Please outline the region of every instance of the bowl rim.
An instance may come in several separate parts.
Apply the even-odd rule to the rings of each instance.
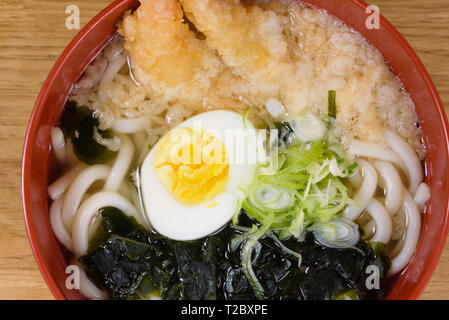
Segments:
[[[64,300],[66,298],[59,288],[54,278],[48,269],[39,251],[37,240],[37,236],[31,224],[32,217],[30,199],[29,193],[30,185],[29,177],[31,152],[36,130],[38,126],[37,120],[43,111],[42,105],[49,93],[49,89],[55,80],[56,76],[60,71],[65,62],[73,51],[91,30],[95,28],[98,23],[130,0],[116,0],[101,11],[81,29],[61,54],[54,64],[43,85],[38,95],[31,114],[25,137],[23,148],[21,170],[21,184],[22,206],[28,238],[34,257],[42,275],[50,291],[57,300]],[[405,52],[413,62],[418,72],[424,80],[428,90],[431,95],[435,105],[444,134],[444,142],[447,147],[446,152],[449,158],[449,126],[443,104],[436,88],[429,74],[424,65],[416,53],[407,41],[391,23],[382,15],[380,15],[380,24],[384,32],[388,32],[400,45]],[[449,198],[445,204],[444,222],[443,231],[439,237],[436,251],[433,255],[429,266],[423,273],[416,287],[408,297],[414,300],[418,299],[424,290],[433,274],[442,254],[447,238],[449,231]],[[364,10],[369,6],[365,1],[359,0],[345,0],[355,4],[359,7]],[[449,172],[446,167],[446,177],[449,182]]]
[[[49,93],[49,89],[54,81],[62,66],[74,50],[90,31],[95,28],[98,23],[124,4],[130,0],[116,0],[103,9],[88,22],[75,36],[61,54],[54,64],[43,85],[39,93],[32,111],[25,137],[22,156],[21,177],[21,182],[22,206],[26,228],[30,245],[37,264],[46,283],[50,291],[57,300],[65,300],[66,298],[60,290],[58,286],[43,260],[39,252],[37,241],[37,236],[31,224],[31,207],[29,193],[29,183],[28,174],[30,171],[30,161],[33,139],[38,125],[37,120],[43,111],[42,105]]]
[[[449,126],[448,121],[441,98],[431,77],[420,58],[405,38],[383,15],[380,15],[380,20],[381,26],[395,38],[409,57],[411,58],[425,82],[428,90],[431,94],[435,104],[444,133],[444,140],[446,147],[446,153],[449,157]],[[431,260],[429,268],[425,269],[416,287],[410,295],[410,300],[417,300],[424,291],[434,272],[438,264],[447,241],[449,230],[449,199],[446,199],[445,206],[444,222],[443,231],[440,235],[436,250]],[[365,2],[361,0],[351,0],[365,10],[369,5]],[[446,179],[449,179],[449,164],[447,164],[445,173]]]

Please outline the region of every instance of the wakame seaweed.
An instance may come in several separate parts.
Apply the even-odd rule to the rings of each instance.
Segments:
[[[144,296],[150,292],[155,290],[172,288],[171,279],[176,271],[174,257],[169,249],[168,240],[156,234],[150,233],[137,223],[134,218],[125,216],[120,210],[112,207],[107,207],[100,210],[103,219],[99,228],[90,243],[88,254],[81,257],[80,261],[86,268],[89,275],[97,285],[106,289],[114,299],[138,298]]]
[[[112,138],[112,130],[99,130],[98,127],[99,123],[97,118],[94,117],[92,112],[87,106],[78,106],[73,102],[69,102],[65,111],[61,119],[61,125],[65,135],[71,139],[74,152],[81,161],[87,164],[94,164],[105,163],[114,158],[117,153],[98,143],[97,143],[93,137],[95,128],[97,129],[99,134],[104,138]]]
[[[176,241],[165,238],[156,233],[147,231],[132,218],[127,217],[116,208],[102,208],[103,223],[90,245],[88,254],[80,258],[90,277],[100,286],[108,290],[112,298],[121,299],[145,298],[149,293],[159,289],[162,299],[258,299],[244,274],[241,265],[241,245],[233,250],[229,244],[231,240],[242,233],[229,224],[214,234],[202,239],[193,241]],[[357,243],[358,250],[350,249],[336,249],[324,247],[315,242],[312,234],[308,234],[302,243],[292,237],[282,241],[283,245],[302,254],[303,260],[299,268],[297,258],[286,255],[272,238],[266,237],[259,241],[253,253],[253,269],[264,290],[263,297],[267,299],[338,299],[347,295],[361,299],[379,299],[384,297],[385,282],[389,261],[381,247],[362,242]],[[380,289],[368,290],[365,282],[370,273],[365,272],[370,265],[378,266],[380,273]],[[239,221],[239,226],[250,226],[257,221],[248,217],[242,209]]]

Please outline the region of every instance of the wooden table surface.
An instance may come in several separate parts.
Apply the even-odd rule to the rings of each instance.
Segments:
[[[27,125],[35,100],[44,81],[53,64],[66,46],[78,31],[65,28],[66,12],[67,5],[77,5],[80,9],[81,27],[110,2],[105,0],[73,0],[69,1],[51,0],[0,0],[0,299],[49,299],[53,298],[40,274],[31,251],[25,229],[21,204],[20,183],[22,146]],[[379,6],[381,12],[407,39],[423,61],[434,81],[438,89],[444,104],[449,108],[449,0],[371,0],[370,3]],[[421,299],[449,299],[449,246],[446,247],[438,266]]]

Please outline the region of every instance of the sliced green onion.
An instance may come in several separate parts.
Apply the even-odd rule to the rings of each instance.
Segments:
[[[348,174],[351,175],[358,166],[358,164],[359,163],[355,162],[353,163],[349,166],[348,167]]]
[[[292,207],[295,201],[294,195],[291,190],[287,188],[274,185],[262,184],[256,187],[254,191],[250,193],[249,198],[253,205],[260,209],[265,210],[282,211],[287,210]]]
[[[241,255],[242,269],[251,286],[252,286],[256,296],[260,299],[263,299],[263,294],[264,290],[257,278],[252,267],[252,256],[253,250],[261,237],[268,231],[273,221],[274,217],[273,212],[264,219],[262,226],[255,231],[246,241],[241,251]]]
[[[336,112],[337,114],[336,105],[336,92],[335,90],[332,90],[328,91],[328,109],[329,123],[329,127],[333,125],[336,118]]]
[[[294,145],[284,149],[279,149],[279,154],[285,154],[287,159],[288,164],[293,171],[299,171],[303,170],[313,162],[315,162],[323,160],[324,152],[323,145],[321,141],[316,141],[310,144],[306,144]]]
[[[312,231],[317,242],[326,247],[342,249],[343,248],[356,248],[355,245],[359,242],[360,236],[358,229],[360,227],[352,221],[345,218],[340,217],[340,218],[333,219],[326,223],[318,223],[309,228],[309,231]]]
[[[331,158],[333,159],[329,161],[329,170],[332,175],[336,177],[341,177],[343,178],[348,176],[349,172],[348,168],[342,163],[339,164],[335,158]]]
[[[231,252],[234,252],[239,246],[253,235],[254,235],[254,233],[258,231],[258,229],[256,225],[252,225],[254,226],[251,228],[244,228],[247,229],[246,232],[238,236],[233,238],[230,243],[230,247]]]
[[[271,232],[270,232],[268,236],[273,239],[278,246],[286,253],[297,258],[298,260],[298,267],[301,266],[302,260],[302,255],[299,253],[292,250],[287,247]]]
[[[289,121],[290,124],[296,136],[300,141],[305,142],[315,141],[321,139],[325,135],[326,131],[326,125],[316,116],[312,114],[306,114],[308,115],[301,116]]]
[[[292,235],[298,239],[302,239],[303,238],[304,224],[304,217],[305,219],[304,211],[302,210],[299,211],[288,230],[288,233]]]
[[[246,120],[247,120],[248,115],[252,108],[250,107],[249,107],[244,111],[242,119],[244,128],[247,129],[248,129]]]
[[[276,118],[284,114],[285,114],[285,108],[281,102],[276,99],[272,98],[271,98],[267,100],[265,105],[267,110],[272,117],[275,118]]]
[[[289,143],[279,144],[273,147],[277,152],[270,155],[270,162],[259,163],[254,176],[248,187],[244,191],[241,206],[248,216],[262,222],[267,221],[268,217],[272,217],[269,229],[280,241],[289,237],[293,236],[300,241],[304,239],[307,232],[313,232],[319,242],[324,245],[341,248],[354,247],[360,237],[357,225],[352,222],[345,223],[340,217],[345,206],[353,202],[348,194],[348,190],[342,182],[342,178],[346,178],[349,173],[349,167],[346,161],[347,158],[342,148],[331,138],[332,134],[324,135],[315,141],[303,141],[298,138]],[[247,230],[246,235],[238,236],[234,243],[234,247],[249,242],[259,231]],[[238,212],[233,215],[233,223],[237,224]],[[286,131],[290,128],[288,123],[282,123]],[[307,119],[307,115],[296,119]]]

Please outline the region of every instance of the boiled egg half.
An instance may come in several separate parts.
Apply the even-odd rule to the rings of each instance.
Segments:
[[[239,114],[231,111],[219,110],[206,112],[192,117],[166,133],[151,150],[143,162],[140,172],[141,194],[147,217],[152,226],[158,233],[175,240],[194,240],[211,234],[229,222],[241,203],[245,187],[251,182],[257,163],[264,154],[263,145],[252,123]]]

